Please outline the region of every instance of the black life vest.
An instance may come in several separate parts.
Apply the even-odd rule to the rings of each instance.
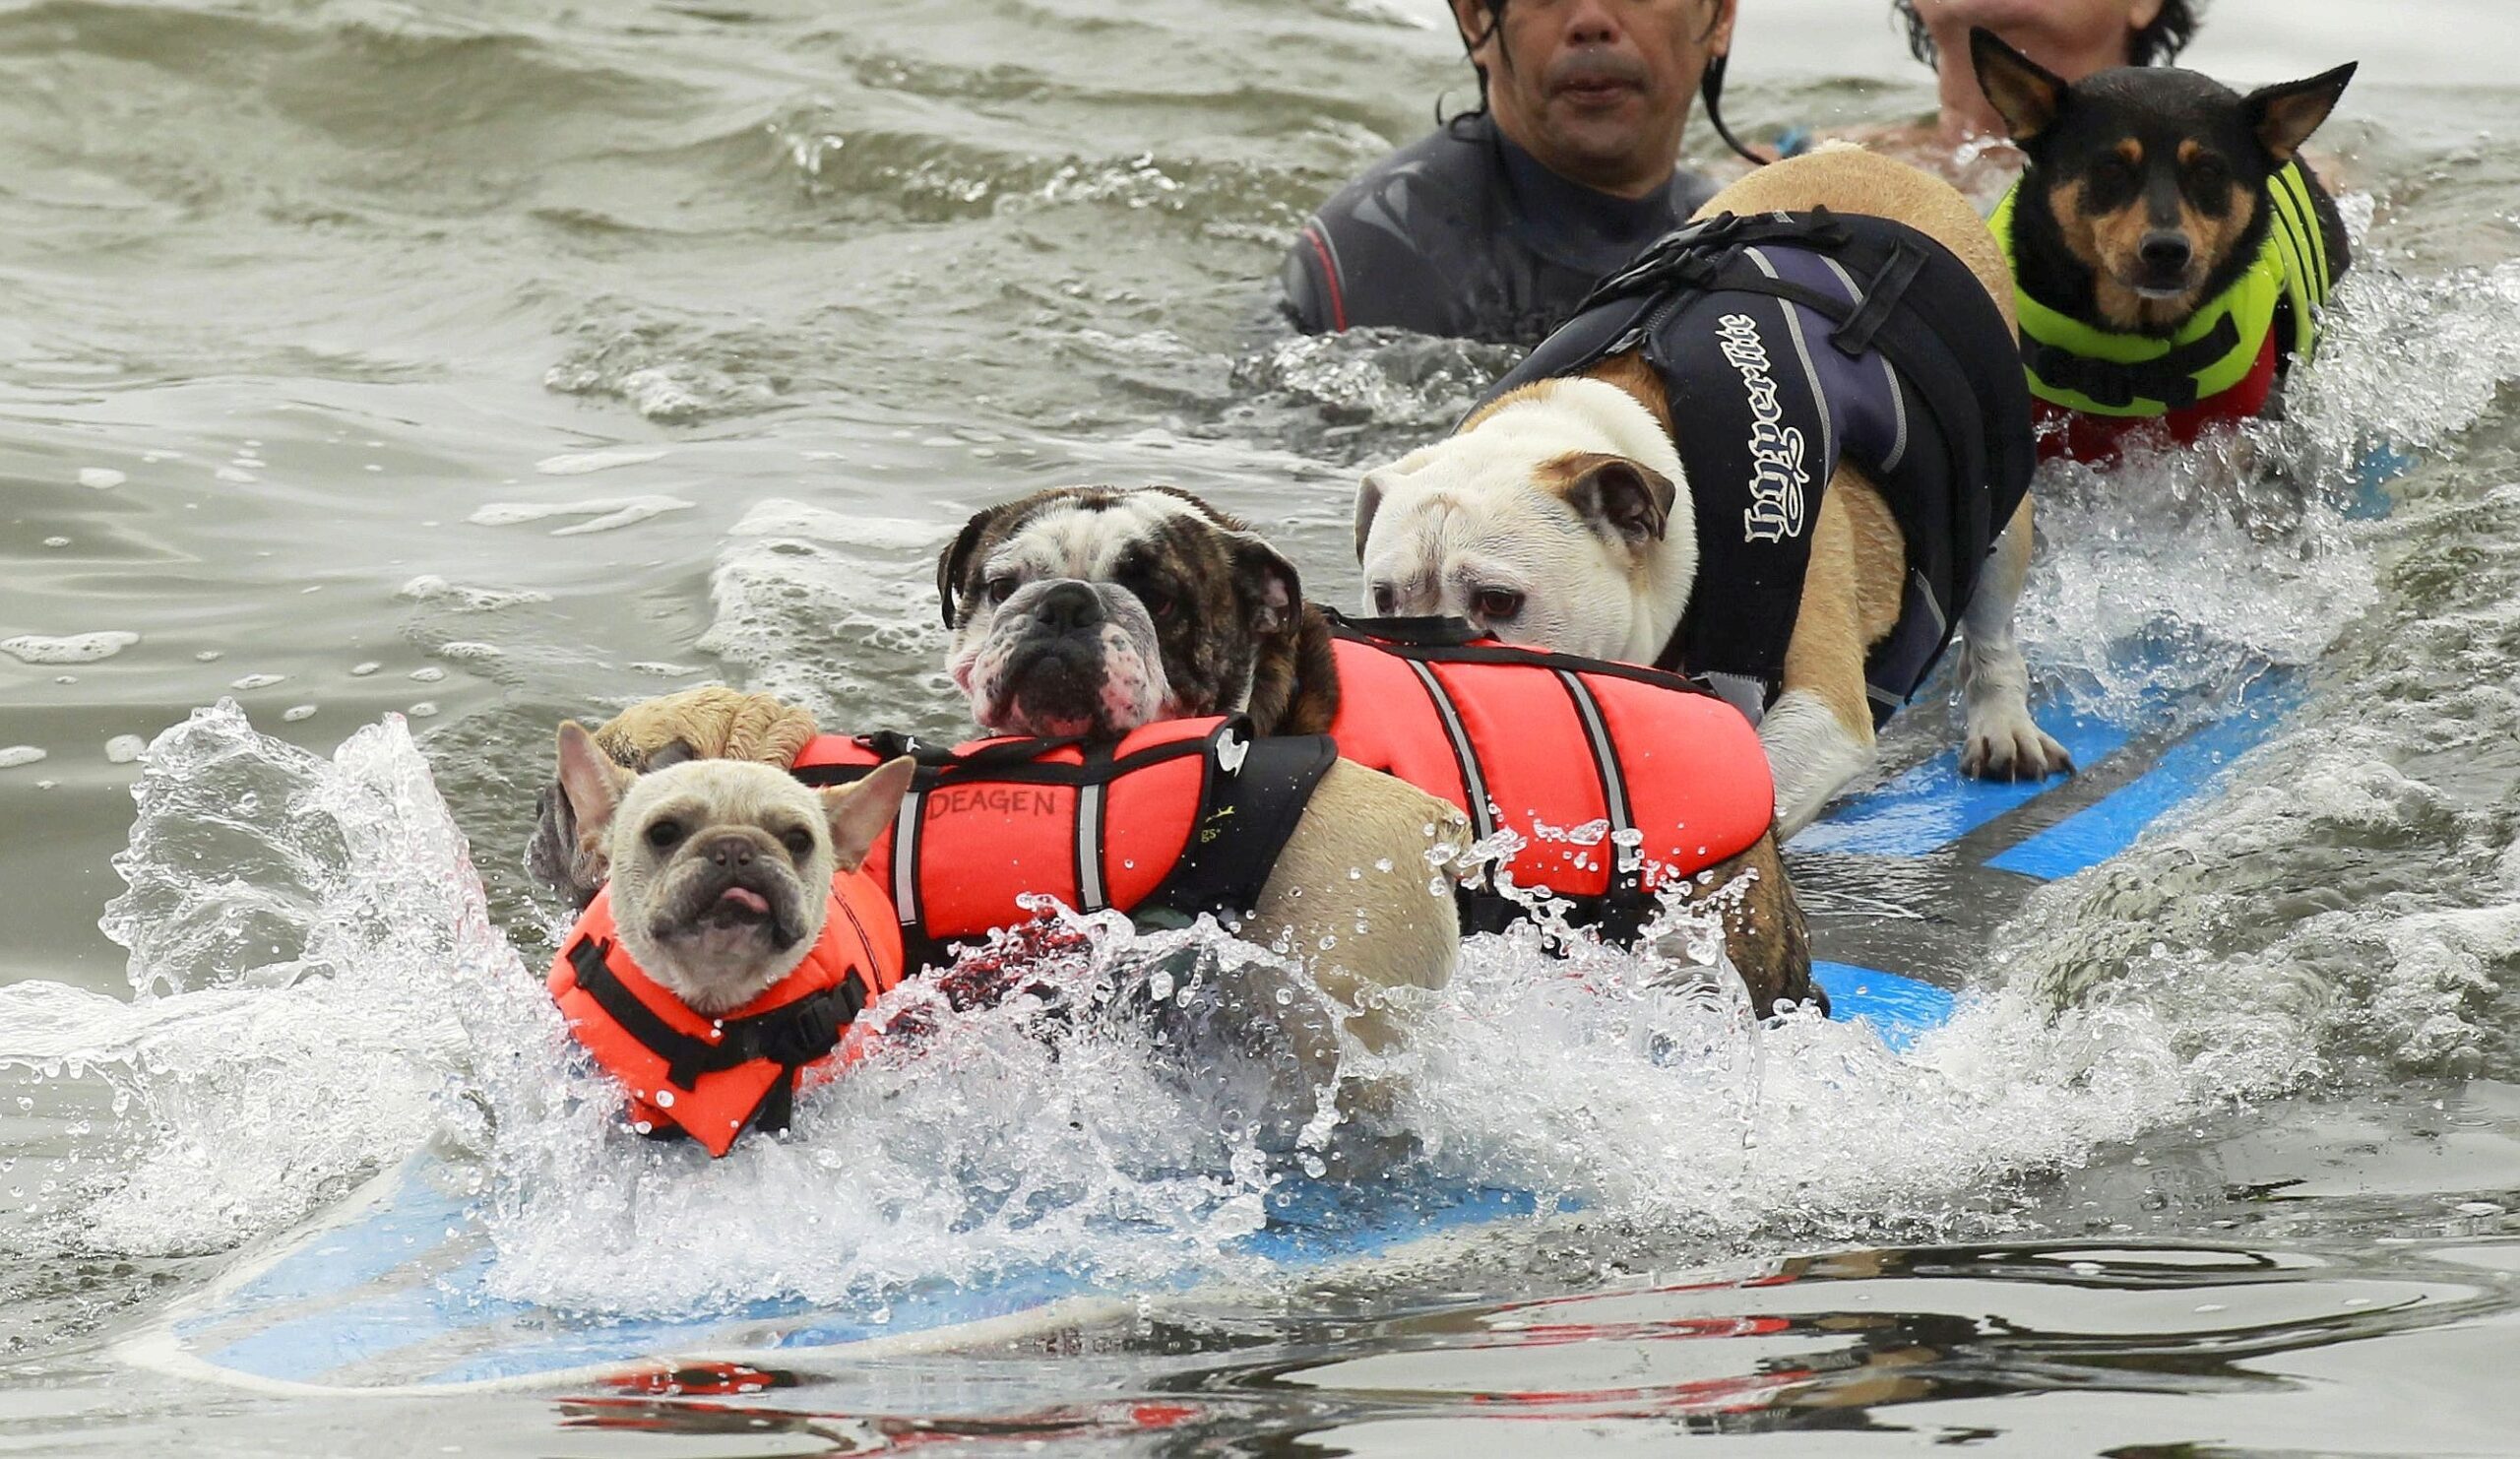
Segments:
[[[1502,866],[1516,887],[1543,889],[1569,903],[1569,924],[1595,924],[1611,941],[1630,940],[1651,914],[1660,890],[1750,849],[1774,824],[1775,796],[1771,768],[1757,734],[1741,714],[1702,686],[1666,671],[1501,644],[1460,618],[1347,619],[1331,614],[1342,697],[1332,730],[1342,755],[1437,794],[1469,813],[1480,839],[1510,829],[1525,843]],[[1496,930],[1523,914],[1523,907],[1494,889],[1477,888],[1464,895],[1465,930]]]
[[[1001,736],[939,750],[899,734],[822,735],[807,744],[791,768],[799,779],[815,787],[850,783],[899,754],[912,754],[920,764],[896,825],[870,849],[865,864],[889,889],[912,968],[949,962],[947,947],[1036,920],[1029,899],[1046,895],[1082,913],[1117,910],[1140,920],[1186,920],[1203,914],[1228,918],[1250,913],[1313,791],[1338,755],[1328,735],[1258,737],[1247,720],[1236,716],[1157,722],[1109,743]]]
[[[1900,622],[1870,653],[1866,672],[1876,725],[1912,696],[1946,647],[1994,540],[2021,501],[2036,464],[2029,397],[2012,332],[1984,285],[1962,261],[1926,234],[1887,219],[1814,211],[1808,214],[1721,215],[1673,232],[1597,287],[1583,308],[1489,393],[1582,372],[1607,357],[1639,349],[1663,380],[1695,512],[1699,566],[1690,602],[1656,666],[1704,676],[1755,721],[1779,690],[1824,489],[1841,461],[1857,465],[1879,488],[1904,535],[1910,576]]]

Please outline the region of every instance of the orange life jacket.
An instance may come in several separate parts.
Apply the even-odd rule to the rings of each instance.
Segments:
[[[1026,901],[1044,895],[1082,913],[1115,909],[1142,919],[1156,914],[1235,916],[1251,911],[1284,844],[1337,752],[1325,735],[1259,738],[1239,716],[1157,722],[1108,744],[1000,736],[935,752],[900,735],[817,736],[791,767],[800,780],[815,786],[852,782],[895,754],[912,753],[921,764],[894,828],[874,844],[865,864],[885,879],[913,965],[944,962],[946,945],[1034,920],[1039,912]]]
[[[1757,733],[1739,712],[1702,686],[1670,672],[1501,644],[1459,619],[1344,619],[1333,616],[1333,649],[1340,675],[1340,701],[1332,731],[1342,755],[1446,798],[1469,814],[1481,840],[1507,828],[1526,843],[1504,865],[1517,888],[1541,888],[1571,903],[1570,923],[1597,922],[1606,936],[1626,940],[1644,924],[1660,889],[1750,849],[1774,824],[1775,794],[1770,767]],[[1522,915],[1520,906],[1489,890],[1467,897],[1466,927],[1490,931]]]
[[[553,965],[547,983],[575,1038],[629,1092],[629,1119],[640,1132],[661,1138],[688,1136],[722,1157],[745,1128],[786,1129],[800,1083],[821,1083],[863,1056],[866,1035],[853,1022],[864,1007],[900,983],[904,949],[880,885],[860,869],[834,877],[822,933],[796,969],[754,999],[719,1019],[701,1016],[637,967],[617,938],[608,886],[589,904]]]

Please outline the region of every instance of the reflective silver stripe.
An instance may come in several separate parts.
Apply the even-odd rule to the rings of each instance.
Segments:
[[[1575,673],[1562,669],[1555,671],[1576,705],[1588,735],[1604,790],[1606,814],[1612,828],[1612,863],[1620,873],[1636,873],[1642,868],[1642,850],[1635,837],[1619,834],[1635,830],[1623,774],[1595,697]]]
[[[1079,793],[1076,825],[1076,854],[1078,876],[1079,912],[1090,913],[1102,911],[1107,907],[1102,864],[1102,823],[1105,786],[1094,784],[1082,788]]]
[[[1419,679],[1437,711],[1461,770],[1465,793],[1478,840],[1484,840],[1496,832],[1495,820],[1476,755],[1451,700],[1439,681],[1426,665],[1415,659],[1405,661]]]
[[[1793,301],[1780,299],[1779,304],[1789,329],[1789,333],[1802,366],[1820,421],[1822,433],[1822,461],[1833,472],[1839,451],[1834,436],[1834,420],[1827,407],[1828,398],[1823,390],[1815,364],[1811,357],[1800,323],[1798,307]],[[1758,247],[1748,247],[1742,251],[1772,281],[1782,278]]]
[[[923,793],[913,792],[905,794],[895,828],[892,870],[894,901],[901,925],[914,927],[923,925],[917,885],[916,851],[923,820]]]

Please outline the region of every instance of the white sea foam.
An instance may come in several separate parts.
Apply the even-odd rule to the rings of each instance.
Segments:
[[[0,770],[17,768],[40,762],[47,758],[47,751],[35,745],[21,744],[9,746],[0,746]]]
[[[933,557],[951,532],[944,524],[836,512],[775,497],[755,504],[730,532],[710,581],[715,618],[696,646],[735,668],[748,686],[805,704],[829,724],[895,725],[901,719],[903,693],[869,693],[870,679],[879,674],[892,682],[934,680],[930,701],[942,700],[942,632],[934,605]]]
[[[78,479],[81,485],[99,490],[111,489],[125,483],[129,479],[125,473],[110,468],[89,467],[78,470]]]
[[[141,642],[140,634],[126,631],[105,630],[58,636],[21,635],[0,641],[0,650],[30,665],[70,665],[99,662]]]
[[[1129,1288],[1188,1276],[1248,1274],[1231,1242],[1260,1224],[1298,1156],[1337,1143],[1327,1105],[1269,1119],[1270,1066],[1204,1059],[1186,1080],[1165,1034],[1073,1001],[1136,958],[1212,958],[1231,945],[1197,931],[1137,937],[1104,920],[1082,947],[1032,966],[1066,1015],[1026,994],[984,1012],[949,1015],[932,983],[914,983],[876,1011],[883,1020],[916,1009],[938,1025],[803,1102],[791,1136],[748,1139],[723,1162],[622,1131],[614,1089],[576,1060],[536,974],[490,923],[464,846],[408,733],[393,721],[356,733],[329,762],[254,732],[229,703],[159,735],[135,793],[141,810],[105,929],[131,951],[132,1004],[45,983],[0,988],[0,1062],[105,1078],[123,1110],[91,1182],[57,1216],[80,1244],[122,1254],[216,1249],[297,1221],[359,1174],[432,1140],[479,1173],[496,1295],[581,1309],[661,1314],[783,1295],[862,1305],[936,1280],[975,1281],[1043,1263]],[[1758,1030],[1738,997],[1668,986],[1669,969],[1614,953],[1551,960],[1527,937],[1480,937],[1450,990],[1394,998],[1393,1011],[1425,1029],[1407,1052],[1348,1063],[1353,1078],[1411,1077],[1396,1116],[1421,1139],[1430,1175],[1522,1185],[1607,1215],[1675,1223],[1713,1237],[1947,1228],[2028,1172],[2078,1162],[2102,1142],[2298,1079],[2315,1050],[2272,1012],[2260,1038],[2199,1059],[2199,1027],[2138,985],[2062,1014],[2022,992],[1981,999],[1909,1057],[1892,1057],[1864,1028],[1805,1019]],[[1199,976],[1143,983],[1157,1005],[1202,1008]]]
[[[462,612],[488,612],[515,606],[551,602],[549,593],[529,589],[505,589],[455,583],[439,575],[423,573],[409,580],[397,591],[397,598]]]
[[[535,469],[539,473],[550,476],[575,476],[650,463],[662,459],[669,453],[662,449],[611,448],[586,452],[553,455],[537,462]]]
[[[691,509],[692,502],[668,495],[650,494],[570,502],[521,502],[484,504],[466,519],[476,526],[512,526],[562,517],[582,517],[590,519],[552,530],[551,537],[595,534],[634,526],[669,512]]]

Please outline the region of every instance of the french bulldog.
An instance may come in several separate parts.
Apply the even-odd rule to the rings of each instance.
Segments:
[[[599,884],[608,878],[618,936],[637,966],[697,1013],[714,1016],[741,1007],[787,977],[804,958],[823,931],[833,876],[855,868],[895,817],[915,770],[910,757],[897,758],[852,785],[815,791],[773,766],[730,759],[691,759],[645,776],[616,763],[582,726],[568,721],[558,730],[559,786],[575,815],[576,863]]]

